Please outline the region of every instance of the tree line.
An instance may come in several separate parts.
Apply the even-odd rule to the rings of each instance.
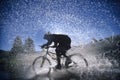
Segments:
[[[14,40],[13,45],[10,51],[10,53],[14,54],[23,53],[34,53],[35,51],[34,41],[29,37],[26,39],[24,45],[21,38],[22,37],[17,36]]]

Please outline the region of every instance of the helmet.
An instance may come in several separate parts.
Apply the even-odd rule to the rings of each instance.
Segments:
[[[44,35],[50,35],[52,33],[49,31]]]
[[[44,39],[47,39],[47,41],[50,37],[51,33],[49,32],[47,32],[46,34],[45,32]]]

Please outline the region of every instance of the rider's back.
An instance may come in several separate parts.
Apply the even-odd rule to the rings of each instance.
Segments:
[[[65,43],[71,43],[71,38],[70,40],[69,36],[61,34],[53,34],[53,39],[55,42],[67,44]]]
[[[61,34],[53,34],[53,41],[59,43],[59,45],[70,45],[71,44],[71,40],[69,36]]]

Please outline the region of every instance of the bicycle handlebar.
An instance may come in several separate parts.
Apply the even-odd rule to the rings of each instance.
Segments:
[[[54,48],[53,47],[53,46],[45,46],[44,49]],[[41,45],[38,46],[41,47]]]
[[[53,46],[46,46],[43,48],[48,49]]]

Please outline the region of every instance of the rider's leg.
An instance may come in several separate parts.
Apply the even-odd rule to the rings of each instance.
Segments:
[[[60,50],[58,49],[54,50],[56,51],[57,61],[56,69],[57,67],[57,69],[61,69],[61,62],[60,58],[61,58]]]
[[[67,69],[69,65],[72,61],[71,60],[66,54],[67,51],[63,50],[65,51],[62,51],[62,55],[67,58],[66,59],[65,65]]]
[[[62,51],[62,53],[61,54],[65,57],[67,58],[68,56],[66,54],[67,51]]]

